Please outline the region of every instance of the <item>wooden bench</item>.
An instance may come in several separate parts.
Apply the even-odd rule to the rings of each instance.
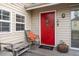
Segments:
[[[13,53],[13,57],[14,56],[20,55],[26,51],[28,51],[30,48],[30,43],[28,42],[27,31],[26,29],[24,32],[25,39],[21,41],[19,40],[14,43],[12,42],[7,42],[9,43],[4,42],[0,42],[0,50],[2,45],[7,45],[7,46],[3,48],[6,49],[8,51],[12,52]]]
[[[7,45],[7,46],[3,48],[6,49],[8,51],[12,52],[13,54],[13,56],[17,56],[20,55],[26,51],[28,51],[30,49],[29,44],[22,41],[21,42],[15,43],[14,44],[10,43],[0,43],[0,45]]]

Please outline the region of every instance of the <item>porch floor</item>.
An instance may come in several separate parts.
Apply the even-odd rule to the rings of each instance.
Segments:
[[[23,56],[79,56],[79,50],[72,50],[70,49],[68,53],[61,53],[57,51],[56,51],[55,47],[53,50],[50,50],[37,48],[32,50],[31,49],[31,53],[28,52],[27,54],[27,52],[22,55]]]
[[[57,51],[56,50],[55,48],[52,50],[43,49],[39,48],[35,48],[33,49],[32,49],[28,52],[23,53],[21,56],[79,56],[79,50],[72,50],[70,49],[68,53],[61,53]],[[12,53],[10,52],[5,51],[1,51],[0,54],[0,56],[12,56]]]

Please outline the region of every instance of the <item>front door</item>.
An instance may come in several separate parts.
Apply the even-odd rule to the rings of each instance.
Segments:
[[[41,44],[52,46],[54,46],[55,42],[55,12],[50,12],[48,13],[41,13]]]

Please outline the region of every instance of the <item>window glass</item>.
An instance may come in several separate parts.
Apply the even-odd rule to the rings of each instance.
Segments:
[[[10,13],[9,12],[4,10],[0,10],[0,32],[9,32],[10,30],[10,22],[5,22],[8,21],[10,20]],[[5,21],[2,21],[3,20]]]
[[[6,11],[2,10],[0,10],[0,19],[3,20],[11,20],[9,19],[10,17],[10,13]]]
[[[3,10],[3,15],[9,16],[9,12]]]
[[[9,20],[9,17],[7,16],[3,16],[3,20]]]
[[[0,14],[0,18],[1,20],[1,16]]]
[[[1,9],[0,11],[0,16],[1,14]]]
[[[25,25],[24,22],[24,16],[16,14],[16,31],[19,31],[24,30]]]
[[[16,31],[24,30],[24,24],[16,24]]]
[[[9,27],[2,27],[2,31],[7,31],[8,32],[9,31]]]
[[[21,30],[24,30],[24,24],[21,24]]]
[[[24,16],[23,16],[16,14],[16,22],[20,22],[24,23]]]
[[[9,23],[5,22],[2,22],[2,26],[9,26]]]
[[[0,33],[2,29],[0,25]]]

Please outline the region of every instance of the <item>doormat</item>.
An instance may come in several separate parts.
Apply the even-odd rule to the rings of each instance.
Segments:
[[[40,45],[39,48],[48,49],[49,50],[53,50],[54,47],[47,46],[43,45]]]

